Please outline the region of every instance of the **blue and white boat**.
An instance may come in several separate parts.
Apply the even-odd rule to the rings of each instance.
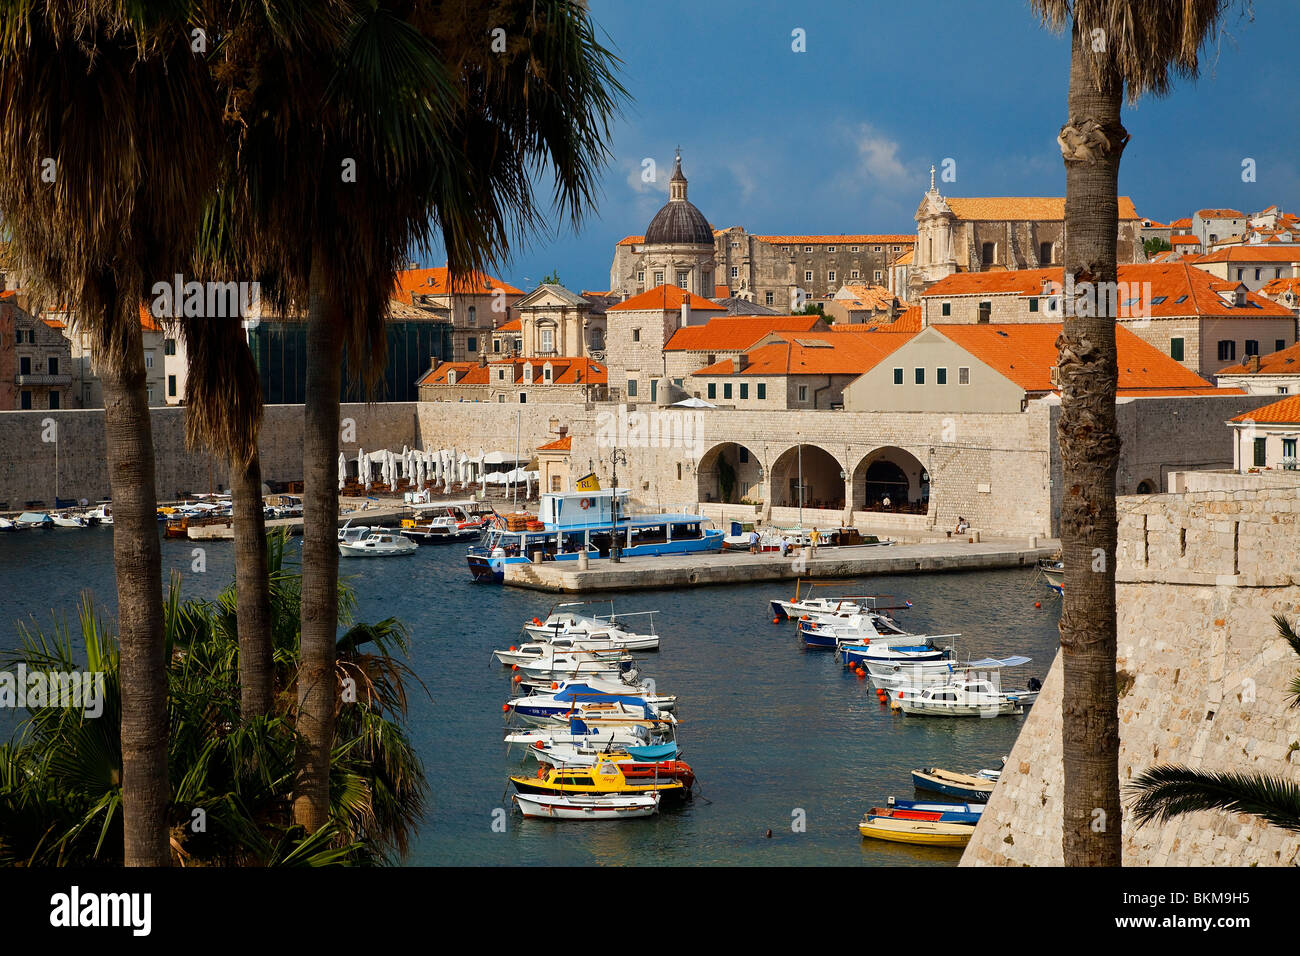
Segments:
[[[892,643],[882,646],[881,642],[857,645],[842,645],[840,650],[845,666],[854,667],[872,662],[914,663],[932,661],[941,661],[951,658],[953,653],[952,648],[937,648],[926,638],[918,638],[922,643]]]
[[[630,708],[640,716],[650,718],[658,715],[658,709],[649,697],[630,694],[614,694],[602,692],[580,682],[565,682],[564,686],[548,696],[533,695],[513,698],[507,704],[515,716],[531,724],[546,724],[561,718],[565,720],[579,708],[585,708],[589,705],[622,705],[626,708]]]
[[[888,806],[896,810],[918,813],[941,813],[940,822],[969,823],[977,823],[985,809],[984,803],[959,803],[916,801],[897,799],[889,797]]]
[[[991,770],[982,770],[977,774],[969,774],[951,771],[940,768],[923,768],[911,771],[913,784],[916,789],[934,792],[976,803],[986,803],[992,793],[1001,771]]]
[[[506,565],[529,563],[537,552],[544,561],[576,561],[582,552],[592,560],[607,558],[615,545],[623,557],[718,552],[722,548],[723,530],[705,527],[708,517],[685,512],[641,514],[629,514],[627,490],[618,490],[616,504],[614,491],[598,491],[543,494],[537,515],[542,529],[511,531],[503,527],[499,517],[485,534],[481,544],[469,548],[467,560],[475,581],[503,583]]]

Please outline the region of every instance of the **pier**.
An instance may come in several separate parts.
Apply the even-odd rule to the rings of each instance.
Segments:
[[[821,547],[815,557],[781,556],[776,553],[721,552],[702,555],[670,555],[622,559],[618,564],[603,558],[582,569],[573,561],[506,565],[504,584],[547,592],[568,593],[613,590],[663,589],[798,579],[837,578],[1028,567],[1059,552],[1058,540],[1003,539],[978,542],[949,540],[879,546]]]

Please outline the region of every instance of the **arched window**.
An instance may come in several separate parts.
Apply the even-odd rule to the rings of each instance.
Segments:
[[[472,327],[477,325],[476,306],[469,306],[467,310],[467,324]]]
[[[1053,261],[1053,244],[1050,242],[1042,242],[1039,248],[1039,259],[1041,265],[1050,265]]]

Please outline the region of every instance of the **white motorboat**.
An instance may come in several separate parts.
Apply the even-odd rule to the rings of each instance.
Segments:
[[[1020,666],[1030,662],[1030,657],[1012,656],[1004,659],[988,658],[963,662],[944,660],[912,662],[866,660],[862,663],[868,672],[871,686],[891,693],[901,689],[919,690],[924,687],[949,683],[956,678],[971,680],[981,677],[990,677],[1004,668]]]
[[[828,615],[836,617],[844,617],[861,614],[868,611],[884,612],[892,610],[904,610],[912,608],[912,602],[906,601],[900,604],[892,603],[893,599],[887,596],[860,595],[852,596],[837,596],[825,598],[800,597],[797,589],[795,598],[789,601],[777,600],[769,601],[775,619],[797,619],[805,616]]]
[[[990,717],[1020,713],[1037,698],[1037,691],[1000,691],[990,680],[958,680],[948,684],[929,686],[917,691],[900,690],[891,699],[906,715]]]
[[[23,512],[13,521],[18,529],[41,528],[48,528],[53,527],[53,522],[49,514],[42,512]]]
[[[649,611],[615,614],[611,611],[610,615],[591,615],[563,609],[584,606],[585,604],[558,605],[544,620],[535,617],[523,625],[524,632],[534,639],[551,641],[558,636],[572,636],[590,640],[606,640],[623,645],[629,650],[659,650],[660,639],[655,630],[654,619],[655,611]],[[648,618],[649,633],[640,633],[631,629],[628,623],[631,618]]]
[[[495,650],[492,655],[502,664],[508,666],[516,664],[533,663],[548,657],[559,655],[568,656],[581,660],[595,660],[624,661],[631,660],[626,649],[606,642],[592,643],[561,638],[562,643],[532,642],[505,650]]]
[[[418,545],[413,541],[385,529],[368,529],[368,533],[355,540],[339,542],[338,547],[341,555],[345,557],[383,557],[412,554],[418,549]]]
[[[399,533],[427,543],[447,542],[476,539],[481,535],[493,512],[490,507],[476,502],[448,502],[416,509],[417,517],[402,520]]]
[[[617,680],[621,674],[633,671],[633,658],[624,652],[615,657],[580,657],[562,652],[549,651],[536,658],[532,658],[512,665],[519,668],[519,673],[528,678],[544,678],[556,682],[569,678],[580,678],[593,677]]]
[[[622,747],[647,745],[655,742],[655,737],[647,726],[609,726],[602,728],[592,728],[576,718],[570,720],[568,726],[562,728],[553,724],[546,727],[530,728],[507,733],[503,740],[509,745],[522,744],[532,749],[544,749],[558,745],[575,745],[587,747],[604,746]]]
[[[638,717],[655,717],[660,715],[659,709],[650,698],[628,694],[611,695],[595,691],[582,682],[565,682],[564,687],[550,695],[530,695],[513,698],[506,705],[514,716],[532,725],[550,725],[558,720],[567,722],[573,714],[587,712],[605,715],[626,713]],[[601,705],[618,705],[618,709],[606,708]]]
[[[589,821],[649,817],[658,812],[661,794],[656,791],[644,794],[624,794],[592,795],[582,794],[544,795],[533,793],[516,793],[513,798],[525,817]]]
[[[114,525],[111,502],[102,502],[96,507],[86,512],[87,519],[100,525]]]
[[[84,528],[88,526],[87,521],[80,515],[73,512],[59,512],[50,515],[51,521],[55,527],[64,528]]]
[[[0,532],[12,532],[17,530],[16,524],[10,519],[0,516]]]

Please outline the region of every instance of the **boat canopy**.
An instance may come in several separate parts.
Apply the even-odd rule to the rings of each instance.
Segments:
[[[678,752],[678,746],[674,743],[666,743],[666,744],[646,746],[628,747],[626,749],[629,755],[640,760],[657,762],[663,760],[674,758]]]
[[[1031,658],[1016,655],[1002,659],[988,658],[972,661],[958,669],[972,669],[1020,666],[1030,662]]]

